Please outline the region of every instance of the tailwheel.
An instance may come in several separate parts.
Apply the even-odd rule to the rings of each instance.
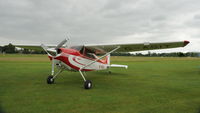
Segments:
[[[91,89],[92,87],[92,82],[90,80],[86,80],[84,83],[84,88],[87,89]]]
[[[51,75],[47,77],[47,84],[53,84],[54,83],[54,79],[52,75]]]

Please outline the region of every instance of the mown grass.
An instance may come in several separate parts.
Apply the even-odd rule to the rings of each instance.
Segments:
[[[83,82],[79,73],[75,72],[64,72],[56,79],[55,84],[51,85],[46,84],[46,77],[50,74],[51,66],[46,55],[0,55],[0,107],[0,112],[11,113],[94,113],[92,112],[99,113],[200,113],[200,58],[163,58],[155,57],[151,58],[147,57],[112,57],[112,63],[117,64],[125,64],[129,65],[129,69],[111,68],[112,74],[108,74],[106,71],[92,72],[88,72],[86,78],[93,81],[94,87],[90,90],[83,90]]]

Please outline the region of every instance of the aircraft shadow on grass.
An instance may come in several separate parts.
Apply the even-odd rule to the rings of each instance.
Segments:
[[[93,79],[94,80],[98,81],[98,79],[102,79],[102,77],[106,78],[107,77],[121,76],[125,76],[129,75],[125,73],[113,72],[113,70],[110,74],[108,71],[100,71],[96,72],[88,72],[87,71],[86,76]],[[64,79],[64,81],[57,81],[56,83],[57,85],[61,85],[62,87],[62,85],[67,86],[76,85],[80,83],[81,79],[80,79],[77,77],[70,78],[72,77],[69,78],[71,79]],[[77,73],[72,72],[70,73],[67,73],[60,75],[65,77],[63,78],[66,78],[66,76],[74,76],[72,75]]]

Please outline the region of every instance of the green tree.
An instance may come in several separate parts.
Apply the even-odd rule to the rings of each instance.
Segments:
[[[3,47],[3,52],[8,53],[16,53],[15,49],[15,45],[14,47],[10,42],[9,44]]]

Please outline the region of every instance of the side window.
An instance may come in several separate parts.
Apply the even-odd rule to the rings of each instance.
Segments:
[[[89,49],[85,48],[84,49],[84,55],[90,58],[95,59],[97,57],[94,56],[94,52]]]
[[[95,57],[93,53],[86,53],[86,55],[87,57],[95,59]]]

